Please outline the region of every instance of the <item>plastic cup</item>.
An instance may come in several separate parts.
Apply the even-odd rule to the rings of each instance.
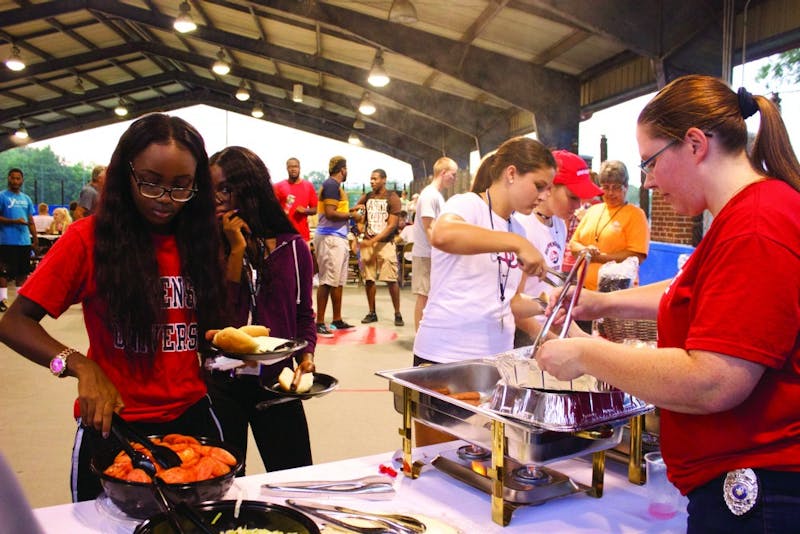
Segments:
[[[660,452],[650,452],[644,456],[646,464],[646,488],[648,500],[648,512],[651,517],[658,519],[669,519],[673,517],[677,514],[680,500],[680,493],[671,482],[667,479],[666,466]]]

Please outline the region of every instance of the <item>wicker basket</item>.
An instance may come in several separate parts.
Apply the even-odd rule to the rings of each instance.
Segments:
[[[602,336],[611,341],[620,343],[627,339],[634,339],[643,341],[654,342],[657,340],[657,334],[656,321],[652,320],[644,320],[605,318],[597,323],[598,332]]]

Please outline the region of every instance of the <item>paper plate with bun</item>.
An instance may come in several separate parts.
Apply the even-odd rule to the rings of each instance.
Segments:
[[[304,373],[297,390],[291,392],[291,384],[294,377],[294,371],[289,367],[285,367],[279,375],[276,383],[269,385],[263,385],[265,389],[282,397],[286,397],[302,399],[307,399],[324,395],[332,391],[338,387],[338,380],[330,375],[319,373]]]
[[[285,359],[308,345],[307,341],[298,339],[294,340],[269,336],[269,328],[259,325],[249,325],[238,328],[228,327],[216,332],[211,342],[212,349],[231,358],[252,361],[259,361],[264,364],[271,364]]]

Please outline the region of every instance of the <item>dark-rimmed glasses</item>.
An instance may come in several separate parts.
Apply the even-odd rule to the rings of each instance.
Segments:
[[[681,139],[674,139],[671,141],[661,149],[647,159],[641,162],[639,166],[644,173],[648,175],[652,175],[655,167],[657,158],[668,149],[678,143],[682,141]]]
[[[133,177],[137,185],[139,193],[145,198],[154,199],[159,199],[167,193],[172,201],[181,203],[189,201],[199,190],[194,188],[175,187],[171,188],[145,181],[140,179],[137,175],[132,162],[128,162]]]

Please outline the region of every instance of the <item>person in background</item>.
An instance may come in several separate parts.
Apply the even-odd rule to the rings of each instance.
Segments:
[[[100,197],[106,177],[106,167],[102,165],[97,165],[92,170],[90,183],[86,184],[81,190],[77,206],[73,215],[74,220],[89,216],[96,212]]]
[[[416,214],[417,202],[419,197],[419,193],[413,193],[411,198],[408,202],[406,209],[408,214],[410,222],[415,222],[416,218]]]
[[[431,288],[423,317],[414,342],[414,364],[441,363],[483,357],[512,349],[516,316],[527,316],[525,297],[517,290],[525,285],[524,275],[540,276],[544,274],[546,263],[542,255],[525,236],[525,231],[512,215],[515,211],[530,213],[548,194],[555,174],[556,162],[549,150],[539,142],[525,137],[515,137],[504,142],[493,157],[483,163],[490,166],[491,184],[482,194],[466,193],[453,196],[446,203],[431,233]]]
[[[406,211],[401,210],[398,217],[398,228],[399,232],[395,238],[395,243],[400,244],[404,244],[413,243],[414,239],[414,226],[408,222],[408,215]]]
[[[31,254],[32,248],[38,248],[38,238],[34,220],[34,204],[31,198],[21,190],[24,182],[24,175],[22,170],[18,168],[13,168],[8,171],[7,180],[8,188],[0,193],[0,312],[6,312],[8,308],[8,280],[13,278],[18,289],[22,286],[31,270]]]
[[[325,180],[318,195],[318,224],[314,238],[314,247],[319,273],[319,285],[317,289],[317,307],[316,324],[317,336],[330,338],[334,335],[325,323],[325,316],[329,295],[333,308],[333,319],[331,324],[337,331],[355,328],[342,319],[342,301],[343,287],[346,283],[348,274],[349,246],[347,238],[349,221],[351,217],[348,198],[342,185],[347,180],[347,162],[343,156],[333,156],[329,163],[329,178]]]
[[[45,233],[47,229],[53,221],[53,217],[49,213],[49,206],[45,203],[40,203],[38,206],[38,212],[33,218],[37,233]]]
[[[66,232],[67,229],[72,222],[72,220],[66,208],[58,207],[53,212],[53,221],[47,229],[45,233],[55,235],[61,235]]]
[[[357,213],[364,212],[363,219],[365,223],[364,235],[359,244],[364,269],[365,289],[369,311],[361,322],[366,324],[378,321],[375,299],[376,293],[376,281],[385,281],[394,309],[394,326],[405,326],[400,310],[400,292],[398,282],[398,260],[394,243],[394,238],[397,233],[397,224],[401,204],[399,196],[386,188],[387,175],[383,169],[376,169],[371,172],[370,181],[372,191],[362,196],[355,206]]]
[[[571,252],[575,255],[586,249],[591,253],[591,262],[587,270],[584,287],[593,290],[598,289],[598,271],[603,264],[612,261],[620,262],[631,256],[636,256],[640,263],[647,257],[649,246],[649,226],[645,213],[639,207],[629,204],[626,199],[629,181],[627,168],[621,161],[607,160],[600,166],[599,183],[603,193],[603,202],[589,207],[575,231],[569,244]]]
[[[458,167],[455,161],[446,157],[441,157],[434,163],[432,180],[421,192],[415,202],[417,213],[413,223],[414,232],[412,254],[412,292],[416,297],[414,316],[415,330],[418,330],[428,298],[430,289],[431,267],[431,249],[430,238],[432,234],[434,222],[439,216],[445,203],[442,190],[454,184]]]
[[[589,198],[581,199],[581,205],[574,211],[570,215],[565,221],[567,228],[567,243],[570,242],[578,225],[588,209],[592,205],[601,202],[602,192],[600,195]],[[570,272],[575,262],[575,258],[568,245],[565,250],[561,268],[563,272]],[[590,171],[591,182],[596,185],[598,184],[598,172]]]
[[[71,201],[69,205],[69,209],[70,219],[74,221],[75,220],[75,216],[78,205],[77,201]]]
[[[114,411],[144,435],[177,433],[222,439],[201,372],[198,350],[202,332],[223,324],[224,295],[221,246],[203,137],[183,119],[152,113],[133,122],[121,137],[109,163],[108,178],[97,214],[78,220],[51,248],[0,321],[0,340],[27,359],[50,370],[53,378],[76,377],[78,396],[74,406],[77,421],[71,480],[73,501],[95,499],[102,490],[98,477],[90,471],[90,461],[97,450],[106,448]],[[90,345],[86,355],[57,341],[40,324],[46,314],[56,319],[76,303],[81,303]]]
[[[308,341],[308,345],[295,355],[295,385],[303,373],[315,372],[314,355],[317,340],[312,299],[313,267],[309,247],[285,213],[272,188],[268,169],[259,157],[246,148],[234,146],[210,156],[210,170],[216,198],[217,214],[223,229],[226,244],[228,293],[234,316],[233,326],[257,324],[269,327],[271,336]],[[256,408],[261,401],[274,400],[279,397],[263,388],[262,384],[275,384],[281,371],[289,364],[289,360],[271,365],[244,364],[232,370],[212,370],[209,379],[209,392],[227,442],[246,454],[249,424],[267,472],[312,464],[308,426],[302,403],[297,399],[263,409]],[[213,337],[213,329],[205,337]]]
[[[318,198],[315,190],[312,184],[300,176],[300,161],[293,157],[287,160],[286,165],[288,177],[287,179],[274,184],[275,195],[292,223],[305,241],[309,243],[311,239],[308,217],[317,214]]]
[[[567,241],[565,220],[580,206],[581,198],[590,198],[602,194],[602,190],[591,181],[588,167],[582,157],[565,150],[557,150],[552,152],[557,164],[557,170],[549,196],[537,205],[535,209],[528,215],[518,212],[513,215],[525,229],[527,238],[543,254],[548,268],[560,272]],[[537,278],[529,277],[523,289],[525,294],[536,297],[544,293],[551,294],[552,286]],[[518,328],[515,334],[515,347],[531,345],[533,340],[528,333]],[[538,331],[538,323],[532,320],[528,330]]]
[[[715,217],[705,236],[674,279],[610,293],[582,292],[574,312],[580,318],[614,317],[658,320],[658,348],[637,348],[593,337],[547,341],[535,357],[542,368],[564,381],[589,374],[661,408],[661,449],[670,481],[689,499],[687,533],[732,532],[739,534],[797,531],[800,503],[800,318],[800,168],[777,106],[768,98],[731,90],[724,81],[708,76],[692,75],[678,78],[659,91],[639,115],[636,134],[648,188],[657,189],[678,214],[694,217],[707,210]],[[759,112],[760,126],[750,152],[745,119]]]

